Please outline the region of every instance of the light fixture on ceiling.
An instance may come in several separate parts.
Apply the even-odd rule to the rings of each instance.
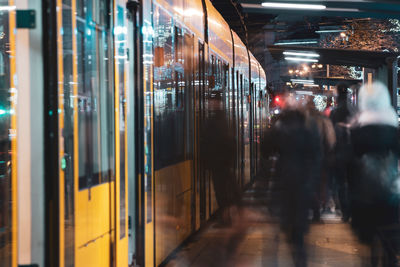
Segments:
[[[320,55],[315,53],[310,53],[300,52],[284,51],[283,53],[284,55],[295,56],[312,57],[320,57]]]
[[[290,57],[285,57],[285,60],[289,61],[304,62],[315,62],[315,63],[319,61],[317,59],[307,58]]]
[[[12,11],[16,10],[16,6],[1,6],[0,9],[0,11]]]
[[[278,42],[274,44],[277,45],[290,45],[305,44],[316,44],[319,42],[317,41],[289,41],[287,42]]]
[[[307,4],[287,3],[271,2],[263,2],[261,5],[264,7],[282,9],[297,9],[316,10],[322,10],[326,9],[326,6],[325,5]]]
[[[341,29],[337,29],[339,30],[320,30],[314,32],[316,33],[339,33],[344,31]]]
[[[291,79],[291,82],[294,83],[310,84],[314,84],[314,80],[302,79]]]

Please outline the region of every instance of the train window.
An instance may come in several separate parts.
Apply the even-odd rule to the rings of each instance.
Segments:
[[[70,41],[73,39],[72,12],[72,5],[71,0],[63,0],[63,7],[62,20],[63,38],[62,49],[63,57],[62,62],[63,66],[62,81],[63,83],[61,95],[63,95],[64,100],[63,107],[63,115],[64,123],[62,131],[62,138],[61,140],[64,152],[63,162],[64,178],[64,237],[64,245],[66,249],[65,258],[65,266],[74,266],[74,254],[73,250],[74,242],[74,202],[74,153],[75,155],[74,142],[74,89],[76,89],[75,81],[76,77],[73,76],[74,63],[73,56],[73,42]]]
[[[113,154],[114,150],[113,143],[113,90],[109,81],[110,70],[109,61],[111,54],[107,42],[110,33],[103,19],[96,21],[92,20],[106,15],[102,14],[97,14],[103,11],[99,6],[93,7],[94,1],[88,1],[86,6],[83,10],[83,17],[77,17],[77,24],[78,28],[77,35],[78,81],[78,121],[79,143],[79,189],[87,188],[108,181],[113,177]]]
[[[164,51],[165,65],[154,65],[154,128],[154,149],[155,169],[159,169],[185,160],[185,142],[181,142],[185,139],[185,134],[187,130],[187,126],[185,122],[185,115],[188,109],[185,103],[186,85],[186,81],[184,67],[184,57],[183,53],[184,43],[184,34],[183,30],[176,26],[172,27],[173,23],[171,16],[158,7],[155,11],[154,30],[154,41],[155,46]]]
[[[119,101],[119,127],[120,159],[120,238],[125,237],[126,233],[126,197],[126,185],[127,171],[126,159],[127,131],[126,127],[127,121],[126,114],[127,110],[126,83],[126,72],[125,67],[127,59],[126,54],[126,33],[123,31],[118,31],[115,35],[115,44],[117,52],[116,62],[117,62],[118,81]],[[123,29],[125,27],[124,8],[119,5],[117,7],[117,20],[116,27]]]
[[[14,75],[11,65],[12,58],[11,49],[15,51],[10,39],[10,13],[6,11],[0,12],[0,29],[3,35],[0,41],[0,52],[3,56],[2,65],[2,70],[0,76],[0,262],[1,266],[8,267],[12,266],[11,259],[13,243],[12,236],[13,229],[12,228],[12,217],[13,201],[12,196],[13,186],[12,182],[13,168],[14,170],[12,155],[16,155],[12,145],[13,136],[12,134],[15,130],[12,124],[13,111],[12,94],[13,90],[10,90],[13,86],[10,78]],[[4,1],[0,3],[0,7],[4,7]]]

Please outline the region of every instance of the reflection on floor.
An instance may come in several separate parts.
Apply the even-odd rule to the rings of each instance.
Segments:
[[[175,254],[166,265],[167,267],[181,266],[278,266],[294,266],[290,248],[285,241],[285,237],[280,233],[278,224],[268,216],[268,211],[264,202],[265,197],[254,189],[249,189],[245,195],[246,204],[239,221],[233,222],[232,226],[221,227],[216,222],[212,223]],[[360,244],[352,232],[349,225],[341,222],[335,215],[322,216],[323,223],[311,224],[310,231],[306,239],[308,258],[308,266],[364,266],[369,260],[368,249]]]

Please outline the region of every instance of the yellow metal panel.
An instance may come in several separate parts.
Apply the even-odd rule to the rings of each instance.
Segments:
[[[87,202],[89,197],[89,193],[88,190],[84,190],[79,192],[75,195],[76,203],[74,212],[75,216],[75,248],[80,247],[84,245],[89,239],[89,234],[87,233],[88,217],[88,207]],[[77,259],[76,262],[78,262]]]
[[[78,248],[76,256],[76,262],[75,266],[78,267],[103,267],[101,266],[107,267],[111,266],[110,263],[111,259],[110,256],[110,233],[107,233],[94,241],[84,246]]]
[[[63,55],[63,46],[62,27],[63,11],[62,4],[62,0],[57,0],[57,45],[58,67],[58,109],[62,112],[57,112],[58,116],[59,124],[58,126],[59,130],[58,134],[59,138],[59,163],[64,156],[64,145],[63,137],[62,133],[64,128],[64,100],[63,87],[64,83],[64,79],[63,72],[64,74]],[[65,197],[64,192],[64,184],[65,176],[64,172],[61,168],[61,164],[59,164],[59,206],[59,266],[64,267],[64,260],[65,256],[64,251],[64,243],[65,245],[64,236],[64,201]]]
[[[11,140],[11,169],[11,194],[12,230],[12,254],[11,263],[13,267],[17,267],[17,212],[17,160],[17,140],[14,134]],[[15,81],[16,83],[16,38],[15,34],[16,24],[16,11],[12,9],[9,13],[9,21],[10,61],[10,88],[12,88],[11,93],[11,110],[16,111],[16,100],[17,94]],[[13,112],[11,116],[11,128],[13,133],[17,132],[16,112]],[[10,0],[9,3],[10,6],[14,6],[14,1]]]
[[[110,201],[110,187],[114,185],[111,183],[105,183],[91,188],[90,197],[89,201],[89,189],[83,190],[78,193],[76,202],[75,213],[76,218],[75,233],[76,238],[75,242],[77,247],[76,260],[76,266],[87,266],[106,267],[110,266],[110,236],[111,230],[110,223],[110,212],[111,208]],[[99,258],[102,259],[100,263],[96,263]],[[102,251],[105,255],[98,255]],[[92,266],[92,262],[98,264]]]

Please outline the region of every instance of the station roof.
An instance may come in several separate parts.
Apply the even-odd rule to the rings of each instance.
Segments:
[[[350,86],[356,84],[360,83],[363,81],[360,79],[351,79],[332,77],[314,77],[313,79],[315,84],[323,85],[336,86],[339,82],[343,82]]]
[[[271,0],[266,1],[262,0],[241,0],[240,2],[245,12],[252,13],[277,14],[292,14],[306,16],[337,16],[357,18],[373,18],[386,19],[391,18],[400,19],[400,1],[390,0],[370,0],[366,1],[354,0],[331,0],[319,1],[305,0],[301,1]],[[323,4],[327,8],[320,10],[311,10],[309,9],[299,10],[280,8],[273,8],[265,7],[261,5],[264,2],[269,2],[309,4]]]
[[[277,60],[281,60],[285,58],[283,52],[287,51],[308,52],[314,52],[320,55],[318,59],[318,63],[325,64],[338,65],[353,66],[357,66],[369,68],[377,68],[388,64],[390,59],[394,59],[400,55],[400,53],[386,52],[370,51],[356,50],[344,49],[322,48],[313,47],[291,46],[271,45],[266,47],[270,54]]]

